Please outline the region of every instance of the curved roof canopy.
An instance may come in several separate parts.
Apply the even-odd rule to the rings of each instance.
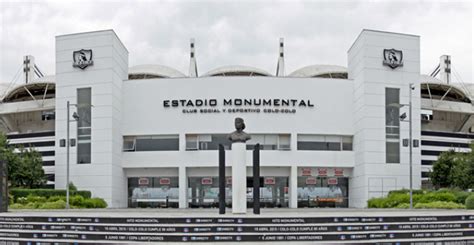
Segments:
[[[466,90],[457,84],[448,84],[436,78],[422,74],[421,78],[421,82],[420,86],[421,92],[421,97],[423,98],[441,100],[458,102],[471,103],[473,98],[472,99]]]
[[[177,70],[173,68],[167,66],[157,65],[138,65],[129,68],[129,80],[145,79],[156,78],[173,78],[186,77],[184,74]]]
[[[44,99],[55,98],[55,76],[46,76],[35,80],[27,84],[20,84],[7,91],[6,95],[2,98],[2,102],[14,102]]]
[[[299,69],[288,75],[291,77],[311,77],[332,78],[347,79],[348,75],[347,68],[345,67],[334,65],[311,65]]]
[[[272,76],[271,74],[261,69],[253,67],[247,66],[234,65],[232,66],[225,66],[214,69],[210,71],[203,75],[203,77],[222,76]]]

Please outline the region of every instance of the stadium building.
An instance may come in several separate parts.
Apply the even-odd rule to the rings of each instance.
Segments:
[[[410,187],[410,141],[413,147],[411,156],[413,188],[429,187],[428,172],[440,153],[447,150],[468,151],[474,128],[473,85],[453,81],[455,76],[449,55],[441,56],[439,64],[430,75],[420,74],[420,45],[419,36],[364,29],[347,50],[347,67],[332,65],[310,65],[286,74],[284,62],[284,42],[280,40],[277,68],[275,74],[249,66],[221,66],[202,75],[198,72],[193,39],[190,45],[190,68],[187,75],[175,69],[161,65],[140,65],[128,67],[128,50],[112,29],[93,32],[56,36],[56,75],[44,76],[30,55],[25,57],[23,81],[4,86],[0,92],[0,130],[6,132],[11,145],[33,147],[41,153],[49,186],[60,189],[65,188],[67,175],[67,138],[70,133],[70,180],[80,189],[91,190],[94,196],[102,197],[113,207],[149,207],[174,208],[217,207],[218,193],[218,144],[231,147],[226,135],[233,130],[234,117],[243,117],[252,139],[247,142],[248,203],[252,202],[252,149],[256,143],[261,144],[261,202],[264,207],[365,207],[368,198],[384,196],[391,190]],[[230,205],[232,186],[230,166],[228,166],[226,196]]]

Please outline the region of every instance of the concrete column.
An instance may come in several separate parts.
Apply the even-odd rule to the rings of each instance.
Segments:
[[[232,178],[232,213],[236,214],[245,214],[247,209],[246,186],[246,144],[241,142],[236,142],[232,144],[231,154]]]
[[[188,206],[187,194],[188,186],[187,176],[186,171],[186,167],[184,166],[180,166],[179,169],[179,208],[187,208]]]
[[[291,166],[289,182],[289,207],[292,208],[297,208],[297,180],[298,176],[297,171],[298,167],[296,166]]]

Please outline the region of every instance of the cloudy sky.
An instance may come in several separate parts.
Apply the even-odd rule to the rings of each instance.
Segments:
[[[56,35],[113,28],[130,52],[129,64],[159,64],[174,67],[187,75],[189,63],[189,40],[192,36],[196,41],[198,68],[200,75],[221,65],[250,65],[275,73],[278,51],[278,41],[280,37],[285,37],[285,58],[287,74],[301,67],[312,64],[333,64],[347,66],[347,50],[363,28],[421,35],[421,73],[430,73],[439,61],[439,55],[450,54],[454,68],[464,82],[472,82],[473,46],[473,6],[472,2],[438,1],[233,1],[60,1],[53,2],[37,1],[7,2],[0,0],[0,82],[7,83],[11,81],[20,67],[23,55],[30,54],[36,57],[36,62],[45,74],[54,74],[54,39]]]

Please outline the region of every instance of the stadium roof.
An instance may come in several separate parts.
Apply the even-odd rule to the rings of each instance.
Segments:
[[[291,77],[317,77],[338,78],[347,78],[347,68],[342,66],[332,65],[311,65],[299,69],[288,75]]]
[[[223,66],[212,70],[203,75],[202,77],[221,76],[272,76],[271,74],[261,69],[249,66],[233,65],[229,66]]]
[[[132,80],[136,79],[159,78],[173,78],[186,77],[186,75],[175,69],[167,66],[159,65],[154,65],[148,64],[146,65],[140,65],[134,66],[129,68],[129,79]]]

